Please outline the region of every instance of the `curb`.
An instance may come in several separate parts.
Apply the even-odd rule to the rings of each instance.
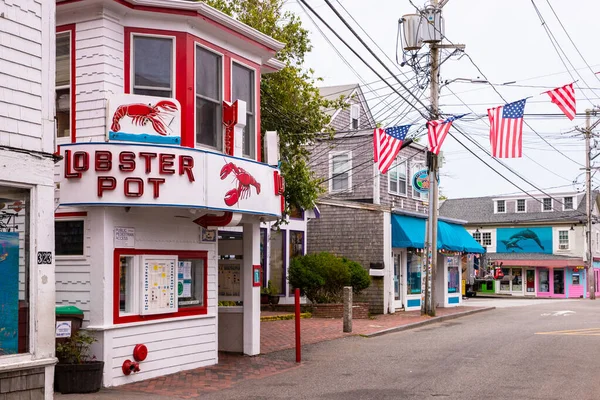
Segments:
[[[492,310],[496,309],[496,307],[488,307],[474,310],[470,310],[448,315],[443,316],[435,317],[422,321],[387,329],[380,331],[368,334],[361,334],[360,336],[366,337],[368,338],[380,336],[390,333],[398,332],[412,329],[435,323],[442,322],[474,314]]]

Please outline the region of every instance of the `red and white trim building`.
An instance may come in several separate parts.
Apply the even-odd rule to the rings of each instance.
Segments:
[[[284,66],[273,57],[285,45],[200,2],[173,0],[57,0],[57,148],[64,159],[56,168],[56,303],[76,305],[85,312],[84,327],[98,338],[92,353],[105,362],[103,386],[113,386],[218,363],[218,350],[239,351],[252,356],[260,353],[260,224],[275,220],[281,215],[283,185],[277,168],[276,145],[265,148],[269,163],[261,161],[260,100],[261,74],[277,71]],[[222,261],[217,228],[237,225],[243,236],[243,256],[236,267]],[[147,345],[148,353],[137,374],[124,375],[122,366],[137,344]],[[220,311],[219,292],[230,291],[241,299],[236,306]],[[145,131],[164,134],[145,136]]]

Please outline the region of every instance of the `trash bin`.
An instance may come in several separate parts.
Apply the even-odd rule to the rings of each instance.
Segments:
[[[70,337],[81,329],[84,314],[82,310],[75,306],[55,306],[56,322],[56,337],[57,341],[64,340]]]

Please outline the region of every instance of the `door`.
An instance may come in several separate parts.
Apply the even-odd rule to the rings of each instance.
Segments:
[[[526,294],[530,295],[535,294],[535,270],[531,269],[526,270]]]
[[[554,285],[554,294],[564,294],[564,269],[554,269],[553,273]]]
[[[394,308],[399,309],[404,307],[403,302],[403,295],[402,272],[402,253],[398,252],[393,252],[394,266],[393,282],[394,286]]]

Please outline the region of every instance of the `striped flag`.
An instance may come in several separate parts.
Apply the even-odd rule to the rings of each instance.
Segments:
[[[490,140],[492,156],[498,158],[520,158],[522,155],[522,137],[523,117],[525,105],[527,99],[523,99],[518,101],[494,108],[488,109],[488,114],[490,125]]]
[[[548,91],[544,92],[550,96],[552,103],[556,104],[565,115],[571,120],[575,119],[576,109],[576,102],[574,90],[573,83]]]
[[[405,125],[386,128],[376,128],[374,131],[374,162],[378,164],[379,171],[383,174],[385,174],[395,159],[399,151],[411,125]]]
[[[442,145],[451,127],[453,122],[457,119],[461,118],[467,114],[456,116],[452,116],[444,120],[436,120],[427,122],[428,134],[429,150],[435,154],[439,154]]]

